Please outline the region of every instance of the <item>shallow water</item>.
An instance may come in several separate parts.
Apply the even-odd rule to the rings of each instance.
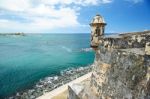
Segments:
[[[89,47],[90,34],[35,34],[28,34],[25,36],[12,36],[14,35],[6,36],[0,36],[0,99],[12,94],[16,92],[17,91],[23,90],[27,88],[29,88],[36,83],[36,82],[45,77],[55,75],[59,75],[61,71],[71,67],[77,67],[86,66],[92,63],[93,63],[94,58],[94,54],[91,50],[87,50]],[[85,51],[82,49],[86,49]]]

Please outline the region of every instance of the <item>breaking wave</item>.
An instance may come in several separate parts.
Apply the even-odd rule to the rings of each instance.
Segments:
[[[62,46],[60,47],[68,52],[72,52],[72,49],[69,48],[65,46]]]
[[[91,52],[92,50],[92,48],[82,48],[81,51],[84,52]]]

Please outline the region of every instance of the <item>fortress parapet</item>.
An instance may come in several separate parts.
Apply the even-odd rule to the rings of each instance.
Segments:
[[[91,46],[95,52],[95,58],[94,62],[92,66],[92,74],[90,78],[78,84],[74,84],[69,86],[69,95],[68,99],[150,99],[150,31],[143,31],[124,33],[120,33],[113,35],[104,35],[104,32],[106,24],[104,20],[101,15],[96,15],[93,19],[90,25],[91,27]]]

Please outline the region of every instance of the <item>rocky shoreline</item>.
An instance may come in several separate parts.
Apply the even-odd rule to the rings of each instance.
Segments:
[[[56,88],[65,84],[79,77],[84,75],[85,74],[89,72],[91,72],[92,68],[92,67],[90,64],[89,66],[76,68],[69,68],[65,70],[61,71],[60,75],[58,75],[51,77],[47,77],[43,79],[42,78],[39,82],[38,81],[34,87],[33,85],[33,88],[20,92],[18,92],[14,95],[10,97],[6,98],[7,99],[34,99],[42,95],[47,92],[51,91]]]

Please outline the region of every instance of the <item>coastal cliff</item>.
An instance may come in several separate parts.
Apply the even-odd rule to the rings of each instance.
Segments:
[[[92,75],[90,81],[79,84],[75,84],[71,86],[69,86],[69,99],[150,99],[150,31],[145,31],[143,32],[133,33],[129,33],[112,36],[102,36],[98,38],[98,40],[99,44],[97,48],[95,47],[93,48],[95,52],[95,60],[93,66]],[[74,89],[78,89],[73,87],[79,87],[79,90],[72,90]]]
[[[90,44],[91,48],[95,51],[95,59],[93,65],[92,74],[90,80],[83,82],[79,84],[74,84],[70,86],[69,85],[68,91],[69,89],[69,99],[150,99],[150,31],[134,32],[126,33],[122,33],[115,35],[106,35],[104,34],[106,23],[101,15],[97,14],[92,20],[90,24],[91,28],[91,40]]]

